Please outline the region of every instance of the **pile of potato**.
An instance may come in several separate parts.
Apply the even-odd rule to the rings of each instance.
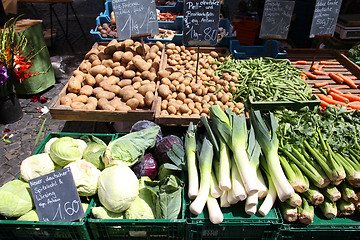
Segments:
[[[160,116],[172,115],[191,116],[195,117],[202,116],[208,116],[209,108],[213,105],[220,105],[224,110],[226,106],[236,113],[243,109],[244,105],[241,103],[235,103],[232,99],[232,91],[236,90],[236,82],[239,76],[235,73],[230,74],[226,72],[221,78],[215,74],[216,67],[215,61],[223,62],[225,58],[219,56],[217,52],[212,51],[208,54],[199,53],[198,75],[196,79],[196,72],[197,52],[194,50],[188,50],[183,46],[179,47],[172,43],[166,45],[167,62],[168,66],[165,69],[158,72],[158,76],[161,82],[157,91],[162,98],[161,105],[162,110]]]
[[[99,110],[118,111],[125,112],[139,108],[150,108],[155,97],[157,75],[159,68],[163,46],[161,42],[151,45],[145,44],[144,49],[140,42],[135,42],[130,39],[120,42],[114,40],[105,45],[99,44],[97,48],[93,48],[86,54],[84,59],[77,69],[73,72],[73,76],[69,80],[66,95],[61,97],[60,102],[60,107],[88,110]],[[145,61],[143,52],[145,48]]]

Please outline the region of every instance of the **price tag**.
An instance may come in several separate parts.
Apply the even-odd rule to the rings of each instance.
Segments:
[[[220,11],[220,2],[217,0],[185,0],[184,5],[183,37],[183,44],[189,46],[215,46],[217,43],[219,21]]]
[[[335,30],[336,25],[339,14],[342,1],[343,0],[316,0],[315,10],[314,11],[312,23],[310,33],[310,38],[313,38],[320,35],[327,35],[332,36]]]
[[[286,39],[288,34],[289,29],[292,15],[294,9],[295,1],[285,1],[271,0],[267,0],[265,3],[264,8],[259,37],[263,39]]]
[[[81,203],[73,178],[70,168],[64,168],[64,169],[36,178],[29,180],[29,183],[32,195],[40,221],[73,221],[84,217],[84,212]]]
[[[118,37],[119,40],[122,40],[130,38],[133,36],[141,36],[154,35],[159,33],[158,22],[157,18],[155,0],[112,0],[112,5],[115,17],[116,24]]]

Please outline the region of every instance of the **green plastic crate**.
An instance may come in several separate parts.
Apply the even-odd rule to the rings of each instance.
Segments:
[[[115,139],[115,134],[110,134],[90,133],[79,133],[61,132],[51,132],[45,137],[39,145],[34,152],[34,154],[37,154],[42,153],[46,144],[50,139],[54,137],[58,137],[59,138],[68,136],[69,137],[76,138],[76,139],[86,135],[92,135],[102,140],[107,144],[112,140]]]
[[[78,240],[90,240],[91,238],[87,229],[86,224],[87,218],[89,215],[94,202],[92,199],[87,210],[85,213],[85,217],[79,221],[69,222],[54,222],[32,221],[3,220],[3,217],[0,221],[0,239],[5,240],[23,239],[32,240],[63,240],[67,239]]]
[[[280,239],[327,239],[325,240],[336,239],[347,240],[360,239],[360,216],[356,212],[354,216],[346,217],[338,217],[331,219],[327,219],[324,217],[319,209],[315,209],[314,223],[307,225],[302,224],[298,222],[292,223],[284,223],[280,229]]]
[[[274,208],[264,217],[259,214],[253,215],[251,216],[245,213],[245,201],[235,204],[228,208],[221,208],[224,216],[224,221],[220,224],[216,225],[211,223],[208,216],[208,211],[206,206],[201,214],[197,216],[190,213],[190,210],[188,210],[187,239],[277,239],[280,227],[281,227],[279,212]]]

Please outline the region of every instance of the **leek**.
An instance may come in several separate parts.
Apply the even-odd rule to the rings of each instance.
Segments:
[[[220,206],[223,207],[230,207],[230,204],[227,199],[228,199],[227,194],[228,196],[228,192],[227,191],[223,191],[220,197]]]
[[[268,192],[265,199],[261,205],[258,211],[262,216],[266,216],[269,212],[274,204],[277,196],[275,187],[272,181],[271,176],[265,171],[267,178],[269,187],[268,188]]]
[[[232,164],[231,173],[232,189],[231,189],[234,195],[238,200],[242,201],[246,199],[247,198],[247,194],[238,171],[237,167],[236,167],[234,159],[232,157]]]
[[[214,224],[219,224],[222,222],[223,222],[224,217],[222,212],[219,206],[217,199],[214,198],[210,196],[208,196],[206,203],[207,203],[207,207],[209,214],[209,220]]]
[[[241,177],[243,183],[247,193],[252,194],[256,193],[258,190],[256,175],[253,171],[249,171],[251,168],[249,160],[246,151],[246,140],[247,136],[246,129],[246,121],[245,116],[243,113],[240,118],[239,116],[234,114],[230,115],[231,119],[228,118],[228,117],[219,105],[214,105],[210,107],[210,118],[214,123],[215,127],[216,125],[217,132],[228,145],[232,151],[235,162]]]
[[[246,214],[251,215],[252,215],[256,214],[257,210],[257,206],[255,205],[245,205],[245,210]]]
[[[184,143],[186,155],[188,172],[188,195],[189,199],[193,199],[197,196],[199,185],[198,173],[196,159],[196,139],[195,137],[197,128],[196,127],[192,122],[190,122],[185,137]]]
[[[302,198],[302,204],[299,208],[298,210],[299,212],[299,221],[302,223],[307,225],[313,223],[314,215],[314,206],[310,205],[309,205],[308,201],[304,198]]]
[[[258,193],[259,199],[262,199],[266,197],[268,193],[269,190],[265,183],[263,176],[259,167],[256,172],[257,177],[258,181],[259,190]]]
[[[264,153],[269,171],[269,173],[273,181],[277,193],[279,198],[282,202],[289,198],[294,194],[294,190],[288,181],[285,175],[281,166],[278,154],[278,139],[276,134],[276,130],[277,126],[275,117],[274,117],[273,113],[270,113],[270,130],[264,121],[261,115],[260,111],[251,111],[250,117],[255,131],[256,139],[260,145]]]
[[[212,170],[213,152],[213,147],[210,141],[205,137],[202,144],[199,158],[200,178],[200,185],[198,194],[195,199],[190,205],[190,210],[193,214],[198,215],[202,212],[207,200],[210,191],[211,175]]]
[[[325,198],[324,202],[321,204],[319,206],[323,214],[326,218],[331,219],[337,216],[337,208],[336,204],[329,199],[327,198]]]
[[[295,193],[294,194],[291,198],[290,198],[285,201],[291,206],[294,207],[300,207],[302,204],[302,199],[299,194]]]
[[[354,214],[355,210],[355,204],[351,202],[348,202],[343,199],[341,199],[336,203],[338,210],[338,215],[341,216],[349,216]]]
[[[229,202],[229,204],[236,204],[239,200],[240,199],[236,197],[234,193],[233,188],[232,187],[231,189],[227,191],[227,202]]]
[[[324,201],[324,195],[314,186],[310,185],[309,190],[303,193],[303,194],[311,204],[316,206],[322,204]]]
[[[283,218],[288,222],[293,222],[297,220],[298,218],[298,209],[294,207],[292,207],[285,202],[281,202],[283,203],[280,203],[280,210]]]
[[[334,202],[338,201],[341,197],[341,192],[334,186],[328,186],[328,187],[321,189],[320,190],[324,196],[330,199],[330,200]]]
[[[231,188],[231,184],[230,171],[231,165],[230,150],[226,143],[223,141],[221,137],[220,136],[220,140],[219,165],[219,187],[222,191],[226,191],[230,189]]]
[[[214,198],[218,198],[220,197],[222,192],[219,187],[218,184],[217,180],[213,171],[211,173],[210,193],[210,195]]]

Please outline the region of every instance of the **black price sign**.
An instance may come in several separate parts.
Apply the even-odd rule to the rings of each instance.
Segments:
[[[336,25],[339,14],[342,1],[343,0],[316,0],[315,10],[314,11],[312,23],[310,33],[310,38],[313,38],[318,35],[330,35],[332,36],[335,30]]]
[[[133,36],[139,36],[154,35],[159,33],[157,16],[156,9],[155,0],[112,0],[112,5],[115,16],[118,38],[120,40],[131,38]]]
[[[288,34],[291,19],[292,15],[294,9],[295,1],[287,1],[267,0],[265,3],[264,8],[259,37],[265,39],[286,39]]]
[[[189,46],[215,46],[217,43],[219,21],[220,9],[220,2],[217,0],[185,0],[184,5],[183,37],[183,44]]]
[[[61,170],[36,178],[29,180],[30,187],[33,198],[40,221],[73,221],[84,217],[84,212],[81,203],[73,178],[70,168],[67,167]]]

